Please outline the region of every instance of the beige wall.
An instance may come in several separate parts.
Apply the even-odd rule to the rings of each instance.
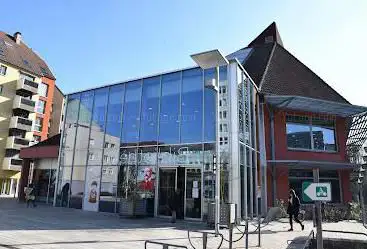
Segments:
[[[2,92],[0,94],[0,177],[7,177],[17,173],[16,171],[6,171],[2,170],[3,160],[5,155],[5,151],[6,143],[9,132],[9,127],[10,119],[12,115],[13,100],[16,94],[16,89],[17,81],[20,77],[20,70],[0,61],[0,65],[3,65],[7,67],[6,75],[4,76],[0,75],[0,84],[2,88]],[[33,136],[31,131],[26,134],[26,139],[32,140]],[[41,78],[35,76],[35,82],[41,82]],[[30,113],[29,118],[33,120],[35,119],[35,115]],[[36,100],[39,96],[35,95],[31,99]]]

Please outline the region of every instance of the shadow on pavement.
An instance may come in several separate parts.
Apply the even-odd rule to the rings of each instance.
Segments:
[[[0,244],[0,247],[3,247],[11,249],[19,249],[19,247],[28,246],[49,245],[61,245],[65,244],[65,245],[69,244],[73,245],[80,244],[86,244],[107,243],[114,243],[119,242],[123,243],[136,242],[145,242],[145,239],[138,239],[134,240],[98,240],[78,241],[60,241],[54,242],[34,243],[23,243],[15,244],[9,245],[11,244]],[[172,240],[176,241],[181,240],[187,240],[187,237],[177,237],[173,238],[166,238],[154,239],[154,241],[167,241]],[[193,237],[194,239],[197,238],[202,238],[200,237]]]
[[[100,229],[137,229],[142,228],[146,229],[153,228],[171,228],[181,230],[203,230],[201,229],[209,230],[205,223],[199,222],[177,221],[177,223],[171,223],[169,219],[151,218],[138,218],[134,219],[124,218],[120,218],[118,214],[109,213],[91,212],[68,208],[53,207],[45,204],[39,204],[34,208],[27,208],[24,203],[19,203],[14,199],[4,198],[0,198],[0,231],[19,230],[77,230]]]
[[[288,241],[288,244],[287,249],[295,249],[304,248],[304,246],[308,238],[307,236],[300,236],[298,237],[297,237],[290,241]]]

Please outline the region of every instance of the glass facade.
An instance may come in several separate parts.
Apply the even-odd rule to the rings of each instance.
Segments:
[[[183,208],[179,209],[177,214],[178,218],[205,219],[208,215],[210,203],[214,202],[215,190],[215,175],[213,171],[213,156],[219,148],[221,160],[221,201],[226,202],[231,201],[233,179],[232,170],[239,170],[239,160],[241,160],[241,171],[241,180],[241,205],[253,206],[253,183],[247,180],[257,178],[253,175],[254,162],[247,153],[254,154],[251,132],[255,134],[251,113],[251,94],[255,94],[254,90],[249,90],[253,85],[237,65],[237,63],[219,68],[219,83],[220,91],[205,87],[207,81],[217,81],[217,69],[208,69],[194,68],[118,84],[74,94],[68,96],[64,125],[63,141],[60,156],[60,168],[57,184],[57,205],[93,211],[112,212],[124,212],[129,201],[134,197],[144,204],[145,214],[149,216],[169,216],[173,200],[181,202]],[[239,116],[240,133],[232,133],[231,116],[237,108],[241,109]],[[235,161],[231,155],[232,146],[242,148]],[[230,67],[235,68],[235,76],[229,82]],[[217,113],[220,130],[218,140],[216,135]],[[237,100],[234,106],[229,102],[232,98]],[[219,111],[217,111],[217,94],[219,98]],[[230,146],[233,141],[241,142]],[[230,90],[233,83],[235,90]]]

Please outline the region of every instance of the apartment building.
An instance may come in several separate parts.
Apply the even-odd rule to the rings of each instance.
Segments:
[[[13,36],[0,31],[0,141],[0,193],[4,195],[16,195],[22,162],[19,156],[20,149],[48,138],[50,125],[59,127],[60,117],[51,121],[51,115],[55,89],[55,78],[51,71],[43,59],[23,42],[21,33],[16,32]],[[62,104],[60,107],[54,109],[62,108]]]

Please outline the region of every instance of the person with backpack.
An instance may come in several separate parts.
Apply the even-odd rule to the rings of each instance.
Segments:
[[[36,199],[35,196],[35,191],[34,187],[32,183],[29,183],[27,187],[26,186],[24,190],[26,202],[27,203],[27,207],[29,207],[31,202],[33,205],[33,207],[36,207],[35,200]]]
[[[289,220],[290,226],[291,228],[287,231],[293,231],[293,219],[298,223],[301,225],[302,230],[304,230],[304,226],[301,221],[299,221],[298,217],[300,209],[300,200],[293,189],[290,189],[289,195],[287,212],[289,215]]]

